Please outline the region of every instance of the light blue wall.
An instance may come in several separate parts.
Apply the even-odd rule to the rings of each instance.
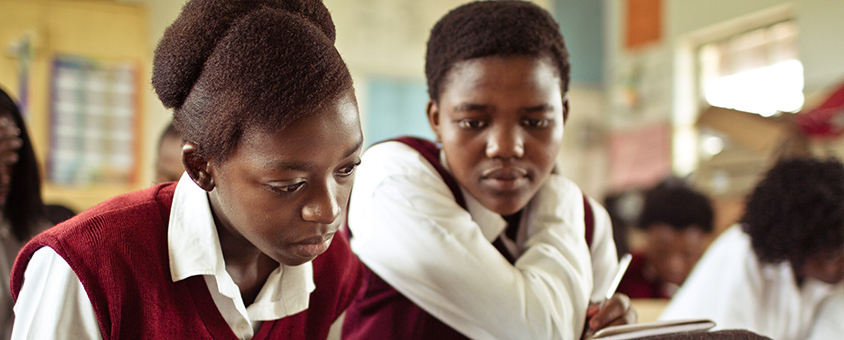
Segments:
[[[572,84],[576,86],[603,87],[605,78],[604,71],[605,55],[604,20],[604,0],[555,0],[554,5],[555,16],[565,40],[566,46],[570,54]]]
[[[428,98],[427,91],[427,85],[423,79],[408,79],[381,77],[368,78],[368,111],[366,116],[365,143],[368,146],[379,141],[402,135],[412,135],[432,139],[435,138],[428,125],[425,110]]]

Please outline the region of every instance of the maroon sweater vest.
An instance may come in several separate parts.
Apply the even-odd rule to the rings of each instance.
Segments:
[[[366,339],[379,340],[387,339],[420,340],[436,339],[437,340],[468,339],[466,336],[455,330],[419,307],[364,265],[365,276],[363,287],[345,314],[342,339],[347,340],[362,340]],[[439,150],[435,144],[429,141],[413,137],[400,137],[393,140],[406,144],[421,154],[436,170],[450,190],[456,201],[462,208],[466,209],[466,203],[457,181],[442,165],[439,159]],[[586,232],[585,236],[587,243],[591,246],[594,223],[594,215],[585,195],[584,200]],[[347,237],[352,237],[350,230],[346,228]],[[501,253],[503,249],[493,242]],[[510,260],[508,254],[501,254]]]
[[[24,273],[28,262],[35,251],[44,246],[52,248],[68,263],[82,283],[92,304],[104,339],[237,339],[218,310],[202,277],[197,275],[175,283],[171,280],[167,236],[167,226],[176,183],[166,183],[144,190],[113,198],[35,237],[20,251],[13,268],[11,282],[13,296],[16,300],[24,281]],[[316,289],[311,293],[308,310],[278,320],[264,322],[253,339],[326,339],[330,326],[353,300],[362,283],[362,265],[350,249],[345,237],[335,237],[329,249],[313,261],[313,273]]]

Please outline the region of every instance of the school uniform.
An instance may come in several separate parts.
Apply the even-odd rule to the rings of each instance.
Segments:
[[[722,234],[708,249],[662,314],[661,319],[707,318],[716,322],[716,329],[744,329],[779,340],[828,339],[840,339],[844,331],[844,287],[841,283],[832,285],[807,277],[801,287],[797,284],[790,263],[769,264],[760,262],[752,249],[750,238],[739,226],[733,226]]]
[[[617,291],[626,295],[632,299],[638,298],[647,299],[669,299],[676,290],[675,285],[664,282],[659,279],[655,270],[647,265],[647,261],[644,254],[640,253],[633,253],[631,261],[625,275],[619,284]]]
[[[500,215],[487,209],[462,188],[455,194],[433,164],[438,162],[447,172],[448,166],[443,156],[433,149],[434,159],[428,158],[406,142],[392,141],[375,145],[367,150],[357,171],[348,218],[352,249],[369,269],[365,285],[347,314],[343,332],[345,339],[367,339],[399,334],[404,338],[421,339],[425,337],[487,339],[572,339],[580,336],[585,322],[585,314],[590,298],[598,300],[605,294],[618,264],[608,213],[593,200],[587,199],[585,209],[583,193],[576,185],[558,174],[552,174],[523,211],[515,233],[506,236],[507,222]],[[587,218],[594,227],[587,246],[586,227]],[[433,143],[422,141],[422,148],[431,148]],[[465,202],[458,203],[457,196],[462,196]],[[516,259],[511,264],[506,257]]]
[[[11,282],[17,316],[13,337],[26,335],[40,339],[261,339],[278,338],[301,339],[326,339],[330,326],[350,303],[361,284],[361,266],[342,237],[335,237],[329,249],[315,260],[296,267],[281,265],[269,276],[253,304],[245,306],[237,286],[227,272],[206,192],[184,175],[178,184],[170,183],[113,198],[36,237],[24,247],[15,264]]]

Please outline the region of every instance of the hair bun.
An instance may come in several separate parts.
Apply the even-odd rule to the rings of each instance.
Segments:
[[[152,85],[159,98],[166,108],[177,108],[181,107],[201,73],[205,63],[219,42],[227,33],[233,22],[249,13],[265,8],[279,10],[298,15],[311,22],[322,31],[333,44],[335,37],[335,28],[328,9],[323,5],[321,0],[192,0],[186,3],[177,19],[166,29],[155,51],[153,60]]]

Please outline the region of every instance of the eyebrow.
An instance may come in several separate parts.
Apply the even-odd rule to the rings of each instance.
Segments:
[[[302,171],[304,172],[309,171],[316,167],[316,164],[312,162],[299,162],[277,161],[268,161],[263,165],[268,168],[283,169],[297,171]],[[354,146],[347,150],[344,154],[343,158],[347,158],[356,152],[362,147],[363,143],[363,138],[364,137],[360,136]]]
[[[528,113],[537,112],[542,112],[553,111],[554,107],[552,105],[546,104],[537,105],[537,106],[522,108],[524,109],[520,109],[520,111]]]
[[[363,137],[364,136],[360,135],[355,145],[349,149],[348,149],[344,155],[344,158],[348,157],[355,153],[356,152],[362,147],[363,143]]]
[[[460,112],[467,111],[485,111],[489,109],[490,109],[490,105],[477,104],[469,103],[463,103],[459,104],[454,107],[454,111]]]

